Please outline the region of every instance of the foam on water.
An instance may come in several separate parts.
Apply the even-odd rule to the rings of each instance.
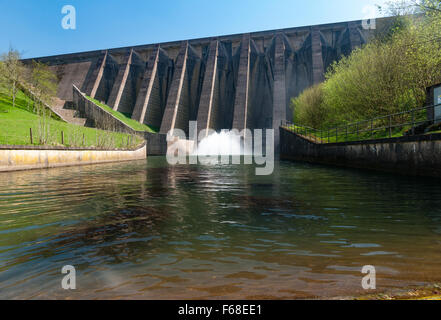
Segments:
[[[194,155],[238,155],[251,154],[251,150],[244,150],[243,141],[242,137],[236,133],[232,131],[221,131],[220,133],[216,132],[202,139],[199,143]]]

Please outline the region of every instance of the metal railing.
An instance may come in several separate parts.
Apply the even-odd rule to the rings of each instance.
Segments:
[[[329,127],[324,129],[317,129],[306,126],[299,125],[289,121],[282,120],[281,126],[314,142],[323,144],[328,143],[344,142],[376,139],[383,138],[389,138],[397,136],[402,136],[404,132],[408,135],[420,134],[422,132],[417,132],[420,125],[425,124],[429,125],[434,123],[435,113],[435,108],[441,108],[441,104],[438,104],[414,109],[402,112],[387,115],[370,119],[333,127]]]

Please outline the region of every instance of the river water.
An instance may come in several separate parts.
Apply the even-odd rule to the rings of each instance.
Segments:
[[[146,161],[41,170],[0,174],[0,298],[68,299],[203,299],[330,298],[351,296],[369,293],[361,288],[362,268],[365,264],[376,267],[377,290],[383,292],[392,289],[441,281],[441,186],[437,180],[410,178],[385,174],[290,162],[277,162],[272,176],[256,176],[253,165],[185,165],[169,166],[163,157],[151,157]],[[60,284],[65,275],[60,271],[67,264],[76,268],[76,290],[63,290]]]

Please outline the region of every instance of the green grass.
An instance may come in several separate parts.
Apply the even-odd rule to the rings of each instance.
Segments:
[[[112,114],[113,116],[121,121],[133,129],[139,131],[145,131],[149,132],[154,133],[158,132],[157,128],[154,128],[145,124],[143,124],[135,120],[131,119],[128,115],[114,110],[110,107],[103,103],[86,95],[86,98],[93,102],[101,108],[106,111]]]
[[[12,99],[4,93],[0,93],[0,144],[4,145],[45,145],[56,146],[79,147],[116,148],[124,148],[137,146],[143,142],[143,139],[137,136],[132,136],[127,134],[94,129],[68,123],[47,117],[48,129],[48,139],[44,143],[40,141],[40,122],[41,118],[33,112],[32,103],[28,110],[28,101],[32,101],[23,92],[19,92],[16,99],[16,106],[12,108]],[[32,127],[33,143],[31,144],[30,137],[30,129]],[[64,144],[61,143],[61,132],[63,132],[64,138]]]
[[[347,135],[342,127],[338,129],[342,130],[338,132],[338,138],[337,138],[335,129],[330,130],[328,140],[328,133],[327,129],[322,132],[322,137],[319,130],[314,132],[305,132],[305,128],[295,125],[284,126],[287,129],[308,137],[318,143],[327,143],[344,142],[357,141],[388,138],[400,137],[404,135],[405,131],[409,130],[410,126],[397,127],[392,129],[391,135],[389,134],[389,130],[384,129],[380,130],[375,130],[371,133],[370,131],[365,131],[357,133],[353,132],[355,128],[351,128]]]

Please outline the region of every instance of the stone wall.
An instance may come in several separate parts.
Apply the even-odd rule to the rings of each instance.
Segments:
[[[280,158],[287,160],[294,160],[356,168],[363,168],[409,175],[437,177],[441,177],[441,134],[424,135],[353,142],[322,144],[317,144],[306,139],[290,131],[280,128]]]
[[[79,149],[58,147],[32,147],[18,146],[14,147],[8,146],[0,146],[0,172],[5,171],[11,171],[35,169],[49,168],[54,167],[94,164],[123,161],[136,160],[141,160],[146,159],[147,147],[145,143],[136,150],[98,150],[90,148]]]

